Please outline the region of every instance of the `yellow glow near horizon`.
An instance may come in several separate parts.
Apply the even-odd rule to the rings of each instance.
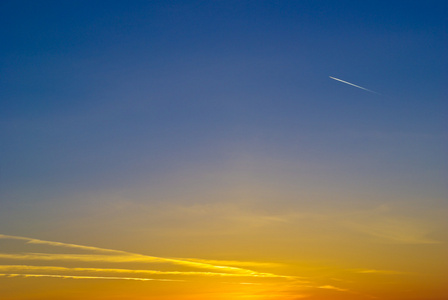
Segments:
[[[16,287],[25,284],[30,290],[20,292],[19,300],[30,299],[31,295],[40,293],[44,299],[54,299],[70,290],[76,291],[84,299],[107,300],[117,294],[128,300],[216,300],[239,299],[281,300],[301,299],[316,300],[365,300],[375,297],[391,300],[407,297],[406,287],[413,286],[419,295],[428,294],[437,297],[445,293],[441,280],[445,271],[439,259],[446,256],[446,237],[441,229],[447,223],[441,212],[426,207],[425,214],[420,214],[420,206],[410,207],[411,196],[388,203],[375,200],[359,204],[357,197],[337,198],[329,191],[314,193],[305,188],[298,191],[294,185],[271,186],[267,177],[266,184],[248,184],[243,182],[240,186],[214,186],[202,189],[201,196],[189,201],[183,201],[186,187],[192,188],[206,179],[190,177],[171,184],[184,188],[170,190],[168,202],[144,201],[148,195],[158,195],[158,189],[132,190],[132,197],[112,191],[100,195],[94,194],[82,201],[83,210],[79,211],[75,219],[67,221],[65,228],[53,228],[54,232],[70,243],[10,235],[0,235],[1,250],[0,255],[0,283],[4,283],[3,295],[18,295]],[[81,239],[76,233],[83,230],[77,226],[75,234],[69,232],[74,225],[87,224]],[[414,261],[416,255],[427,258],[423,261]],[[90,234],[89,228],[105,229]],[[53,294],[43,291],[43,287],[53,290]],[[61,285],[61,290],[54,289],[54,284]],[[362,194],[361,189],[350,192]]]

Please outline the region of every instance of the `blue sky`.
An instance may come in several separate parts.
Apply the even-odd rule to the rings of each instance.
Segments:
[[[253,1],[169,2],[102,2],[35,2],[7,1],[2,4],[2,34],[4,42],[1,48],[4,154],[3,167],[6,179],[27,182],[56,176],[60,180],[60,173],[69,173],[81,180],[95,168],[100,177],[111,168],[123,168],[140,158],[161,168],[169,167],[170,161],[194,159],[195,153],[213,151],[204,149],[221,140],[233,140],[237,143],[272,143],[302,148],[304,152],[315,152],[343,159],[361,143],[370,148],[368,137],[356,142],[352,139],[341,146],[337,134],[370,135],[374,134],[419,136],[418,144],[432,143],[445,134],[446,92],[446,21],[443,1],[418,2],[320,1],[266,1],[261,4]],[[384,97],[370,94],[330,80],[327,76],[334,76],[382,93]],[[297,144],[297,137],[308,139],[305,146]],[[429,145],[427,151],[436,150]]]

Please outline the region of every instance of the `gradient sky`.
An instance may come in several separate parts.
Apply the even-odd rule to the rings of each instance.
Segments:
[[[267,300],[354,300],[373,299],[396,300],[442,300],[448,298],[448,154],[448,1],[42,1],[2,0],[0,6],[0,295],[3,300],[221,300],[244,299]],[[376,92],[369,92],[332,79],[329,75]]]

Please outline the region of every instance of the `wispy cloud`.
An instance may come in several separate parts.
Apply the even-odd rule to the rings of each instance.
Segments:
[[[62,272],[81,272],[124,273],[142,274],[153,275],[169,275],[192,276],[211,276],[234,277],[254,277],[250,274],[227,273],[211,272],[187,271],[166,271],[152,270],[128,269],[106,268],[73,268],[54,266],[44,266],[22,265],[0,265],[0,271],[39,271],[41,272],[46,271],[53,272],[51,271]],[[256,276],[259,277],[273,277],[271,276]]]
[[[353,270],[353,272],[363,274],[373,274],[390,275],[394,275],[409,274],[406,272],[397,271],[391,270],[386,270],[368,269],[355,269],[357,270]]]
[[[311,294],[313,290],[324,289],[333,290],[337,292],[352,292],[348,290],[330,285],[323,285],[303,277],[284,275],[268,272],[256,271],[245,267],[250,266],[258,269],[263,268],[275,268],[284,265],[260,262],[230,261],[211,260],[194,258],[171,258],[151,256],[118,250],[42,240],[8,235],[0,235],[0,239],[20,240],[30,244],[41,244],[51,246],[91,251],[87,254],[69,253],[52,253],[38,253],[0,253],[0,259],[20,261],[20,264],[0,265],[0,276],[5,277],[32,278],[78,279],[107,280],[156,281],[192,281],[202,279],[212,280],[219,279],[220,285],[229,281],[229,283],[262,288],[259,292],[265,292],[271,295],[284,291],[299,291],[308,290]],[[104,267],[104,263],[122,263],[136,268],[110,268]],[[59,266],[64,262],[72,264],[78,262],[83,263],[83,267]],[[85,263],[99,263],[101,267],[94,265],[85,268]],[[58,265],[44,265],[43,263],[56,261]],[[35,261],[38,265],[23,262]],[[180,269],[172,269],[177,265]]]
[[[181,259],[157,257],[139,254],[118,250],[109,249],[73,244],[49,241],[42,240],[24,237],[5,235],[1,234],[0,239],[9,239],[26,241],[27,243],[38,244],[43,244],[52,246],[88,250],[95,252],[108,253],[107,255],[89,254],[64,254],[42,253],[30,253],[18,254],[0,253],[0,258],[6,259],[25,260],[38,260],[49,261],[62,260],[92,262],[131,262],[152,263],[156,262],[161,263],[166,263],[185,266],[195,268],[199,268],[212,270],[216,273],[228,273],[242,276],[279,278],[292,279],[296,277],[254,271],[249,269],[219,264],[212,263],[193,259]],[[205,274],[210,272],[201,272]]]
[[[41,244],[58,247],[71,248],[86,250],[97,252],[115,253],[116,254],[118,253],[131,255],[130,254],[134,255],[136,254],[124,251],[103,248],[88,246],[74,244],[49,241],[31,238],[25,237],[15,236],[0,234],[0,239],[6,239],[21,240],[27,242],[25,243],[34,244]]]
[[[345,289],[337,287],[330,285],[324,285],[322,286],[318,286],[318,288],[322,289],[326,289],[333,290],[341,292],[346,292],[350,290],[346,289]]]
[[[345,224],[354,230],[366,234],[388,243],[405,244],[440,244],[443,242],[427,237],[431,232],[430,228],[423,223],[415,220],[407,219],[396,217],[386,217],[378,216],[375,218],[365,216],[366,218],[355,221],[345,222]]]
[[[440,217],[440,213],[434,210],[430,211],[428,210],[423,214],[419,214],[414,210],[406,210],[407,206],[396,202],[393,205],[389,203],[379,205],[375,207],[362,210],[354,211],[348,214],[342,215],[338,218],[338,222],[344,227],[352,231],[360,233],[370,237],[374,241],[384,243],[388,243],[408,245],[420,245],[443,244],[444,242],[437,233],[443,230],[446,226],[446,218]]]
[[[204,263],[211,264],[224,264],[227,266],[233,266],[244,267],[242,266],[248,267],[252,266],[253,267],[278,267],[282,265],[278,263],[262,262],[241,261],[217,260],[209,260],[203,259],[189,258],[185,258],[182,260],[188,260],[188,261]]]
[[[57,278],[68,279],[94,279],[117,280],[123,280],[144,281],[180,281],[182,280],[160,279],[147,278],[129,277],[119,277],[97,276],[86,276],[64,275],[42,274],[0,274],[0,276],[7,277],[26,277],[24,278],[41,277]]]

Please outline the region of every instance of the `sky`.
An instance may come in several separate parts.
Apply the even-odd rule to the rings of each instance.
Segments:
[[[442,300],[448,298],[448,185],[448,102],[448,3],[444,1],[253,1],[246,0],[174,1],[48,1],[4,0],[0,2],[0,232],[0,298],[7,300],[236,300],[241,299],[264,300]]]

